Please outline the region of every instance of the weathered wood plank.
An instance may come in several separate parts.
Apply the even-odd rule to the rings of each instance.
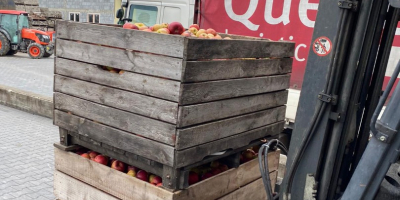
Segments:
[[[175,125],[170,124],[124,111],[91,102],[57,92],[53,94],[55,99],[54,104],[55,108],[64,111],[92,120],[123,130],[170,145],[174,146],[175,140]]]
[[[56,47],[57,49],[56,56],[60,57],[106,66],[133,72],[177,80],[180,80],[182,73],[182,59],[174,58],[146,53],[136,52],[129,50],[101,46],[94,44],[90,44],[71,41],[61,39],[57,39]],[[110,38],[115,38],[114,34],[112,37],[108,37],[107,40]],[[159,48],[158,44],[155,49]]]
[[[84,200],[82,199],[89,200],[119,200],[116,198],[91,186],[71,177],[59,171],[54,171],[54,194],[56,199],[63,200],[74,199],[78,200],[79,199]]]
[[[288,96],[288,91],[284,90],[286,91],[281,91],[257,95],[236,98],[225,100],[216,101],[207,103],[191,105],[187,106],[180,106],[178,114],[178,127],[183,127],[191,125],[225,118],[233,116],[241,115],[274,107],[286,104]]]
[[[214,153],[226,150],[234,149],[242,147],[250,143],[255,140],[260,139],[264,137],[276,135],[283,131],[284,127],[284,121],[265,126],[236,135],[207,143],[190,148],[179,151],[176,151],[175,155],[176,167],[183,167],[188,165],[194,163],[198,162],[202,160],[206,157]],[[218,133],[217,131],[214,133]]]
[[[182,84],[181,87],[179,105],[185,105],[206,102],[217,100],[249,95],[271,92],[272,91],[283,90],[289,88],[290,74],[280,75],[262,77],[250,78],[206,82],[198,83]]]
[[[267,198],[266,192],[263,183],[262,179],[261,178],[254,181],[223,197],[218,199],[219,200],[247,200],[245,199],[252,200],[266,200]],[[272,190],[274,190],[277,179],[277,171],[270,173],[271,183]]]
[[[120,27],[116,27],[92,24],[86,24],[68,21],[60,20],[57,23],[56,33],[58,38],[68,39],[98,44],[133,50],[147,52],[175,57],[183,58],[184,51],[185,37],[161,34],[133,30],[123,29]]]
[[[186,200],[190,199],[197,200],[205,200],[216,199],[230,192],[234,191],[247,184],[261,177],[258,164],[258,159],[253,160],[248,162],[241,165],[236,169],[232,169],[196,184],[192,185],[188,189],[175,192],[176,196],[175,200]],[[278,166],[279,160],[279,151],[269,153],[269,158],[268,162],[269,166],[269,171],[271,172],[276,170]]]
[[[54,91],[63,93],[101,104],[138,114],[168,122],[175,124],[177,123],[177,116],[178,104],[176,103],[139,94],[113,88],[92,83],[58,75],[54,75]]]
[[[221,60],[199,61],[186,61],[184,64],[185,66],[183,74],[182,82],[195,82],[216,80],[220,80],[238,78],[244,78],[264,76],[280,74],[286,74],[291,72],[292,61],[293,62],[292,58],[282,58],[278,59],[265,59],[243,60]]]
[[[216,140],[240,133],[254,129],[263,126],[284,120],[285,116],[285,106],[281,106],[276,108],[260,111],[231,118],[204,124],[192,127],[177,130],[176,141],[176,149],[180,150],[197,145]]]
[[[176,81],[133,73],[129,72],[125,72],[121,74],[113,73],[102,69],[96,65],[89,64],[60,58],[56,58],[55,65],[55,73],[66,76],[88,81],[104,85],[122,89],[135,92],[142,94],[156,97],[176,102],[178,102],[179,97],[180,83]]]
[[[55,110],[55,125],[62,127],[71,131],[92,139],[96,141],[101,141],[101,142],[135,154],[161,163],[166,165],[173,166],[174,162],[174,148],[170,146],[147,139],[101,124],[70,114],[57,110]]]
[[[80,180],[118,198],[128,200],[132,199],[153,200],[172,200],[174,194],[165,190],[125,174],[113,169],[77,155],[73,153],[65,152],[55,148],[55,168],[60,171],[79,180]]]
[[[293,57],[295,44],[294,42],[289,42],[279,41],[279,42],[264,40],[227,40],[209,39],[207,40],[195,38],[189,38],[188,43],[186,47],[186,60],[209,59],[239,58],[265,58],[274,57],[278,58],[287,57]]]
[[[261,176],[258,166],[258,160],[255,159],[241,165],[236,169],[231,169],[208,179],[193,185],[185,190],[177,191],[173,193],[140,180],[132,177],[103,165],[81,157],[76,154],[63,151],[55,148],[55,168],[60,171],[116,197],[123,199],[135,199],[139,198],[143,200],[163,199],[168,200],[203,200],[216,199],[260,178]],[[269,153],[269,171],[275,171],[278,167],[279,151]]]

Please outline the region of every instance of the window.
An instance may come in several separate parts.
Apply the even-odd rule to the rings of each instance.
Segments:
[[[170,23],[176,21],[180,22],[181,20],[181,12],[180,8],[172,7],[164,7],[163,19],[162,21],[166,23]]]
[[[80,16],[80,13],[76,12],[70,12],[69,15],[69,20],[77,22],[79,22],[80,18],[79,20]]]
[[[129,14],[130,12],[130,18],[131,18],[133,23],[143,23],[147,26],[149,27],[152,26],[157,23],[158,9],[157,7],[153,6],[133,5],[132,6],[131,4]]]
[[[91,23],[99,23],[99,18],[100,14],[94,13],[89,13],[88,16],[88,22]]]

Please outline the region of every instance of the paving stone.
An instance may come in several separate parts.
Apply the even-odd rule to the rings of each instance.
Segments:
[[[58,141],[58,128],[52,124],[52,120],[50,119],[34,115],[0,105],[0,159],[8,162],[0,162],[0,199],[31,200],[41,199],[46,200],[54,200],[53,189],[54,155],[53,144]],[[3,73],[0,73],[0,82],[3,81],[2,77]],[[0,63],[0,71],[2,65]]]

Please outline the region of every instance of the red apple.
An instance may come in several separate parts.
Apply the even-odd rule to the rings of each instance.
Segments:
[[[187,37],[191,37],[192,35],[192,33],[188,31],[183,32],[181,35]]]
[[[147,27],[145,24],[141,23],[134,23],[134,25],[135,25],[140,29],[142,27]]]
[[[154,185],[158,185],[156,184],[162,183],[162,181],[161,177],[154,175],[150,175],[149,178],[149,183],[153,184]]]
[[[138,28],[135,24],[129,23],[125,23],[123,26],[124,29],[132,29],[139,30],[139,26]]]
[[[132,171],[138,172],[140,169],[134,166],[129,165],[127,168],[127,171],[134,170]]]
[[[220,164],[219,168],[221,171],[222,172],[229,170],[229,167],[225,164],[221,165]]]
[[[170,32],[170,34],[178,34],[178,35],[182,34],[185,30],[183,26],[180,22],[173,22],[168,25],[168,29]]]
[[[189,177],[188,181],[189,185],[195,184],[195,183],[199,182],[199,177],[198,173],[191,171],[189,173]]]
[[[147,182],[148,180],[148,173],[146,171],[142,170],[141,170],[137,172],[136,177],[137,178],[139,179]]]
[[[147,28],[148,29],[144,29],[143,31],[148,32],[153,32],[151,29]]]
[[[127,174],[133,177],[136,177],[136,172],[133,170],[128,170]]]
[[[198,31],[198,29],[194,27],[192,27],[187,30],[196,35]]]
[[[215,36],[212,34],[207,34],[208,38],[213,39]]]
[[[97,155],[93,160],[98,163],[105,165],[109,164],[108,163],[108,159],[109,160],[107,156],[101,155]]]
[[[214,38],[215,39],[222,39],[222,37],[221,36],[217,34]]]
[[[219,168],[214,168],[211,170],[211,174],[216,175],[222,172]]]
[[[217,35],[217,32],[213,29],[210,28],[205,31],[209,34],[212,34],[213,36]]]
[[[214,175],[210,172],[206,172],[205,175],[204,173],[201,179],[202,180],[204,180],[213,176]]]
[[[162,34],[170,34],[170,31],[166,28],[162,28],[158,30],[155,32]]]
[[[89,154],[90,159],[93,160],[94,160],[94,158],[98,155],[100,154],[94,151],[90,151]]]
[[[198,31],[200,28],[198,24],[193,24],[188,27],[191,28],[193,27],[197,29]]]
[[[160,187],[162,186],[162,183],[159,183],[155,186]]]
[[[90,159],[90,157],[88,153],[84,153],[80,155],[85,158]]]
[[[140,30],[150,29],[146,26],[143,26],[139,27],[139,31]]]
[[[116,160],[114,160],[111,166],[111,168],[118,170],[118,171],[125,172],[126,168],[126,164],[120,161]]]

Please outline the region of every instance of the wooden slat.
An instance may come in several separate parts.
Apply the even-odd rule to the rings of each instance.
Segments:
[[[173,200],[173,193],[167,191],[135,178],[103,165],[82,157],[76,154],[62,151],[55,148],[55,168],[60,171],[66,174],[84,182],[118,198],[126,200],[136,199],[147,200]]]
[[[130,92],[96,84],[71,78],[58,75],[54,75],[54,91],[64,93],[94,102],[123,110],[145,116],[176,124],[177,120],[177,116],[178,104],[173,102],[168,101],[151,97]]]
[[[221,80],[237,78],[245,78],[263,76],[273,75],[280,74],[286,74],[291,72],[292,58],[283,58],[279,59],[265,59],[243,60],[221,60],[199,61],[187,61],[184,63],[185,67],[184,69],[182,81],[185,82],[195,82],[217,80]]]
[[[186,60],[209,59],[238,58],[262,58],[275,57],[279,58],[286,57],[293,57],[295,44],[294,42],[287,42],[281,41],[277,42],[265,40],[227,40],[209,39],[207,40],[194,38],[190,38],[187,45],[186,52]]]
[[[56,109],[63,110],[82,117],[102,123],[106,125],[140,135],[163,143],[168,144],[173,146],[175,142],[175,125],[170,124],[141,116],[95,103],[60,93],[55,92],[54,95],[54,104]]]
[[[178,114],[178,127],[183,127],[195,124],[211,121],[244,114],[266,109],[286,104],[288,95],[288,91],[283,91],[275,92],[263,94],[236,98],[225,100],[217,101],[206,103],[187,106],[180,106]]]
[[[85,62],[95,64],[117,68],[133,72],[177,80],[180,80],[182,72],[182,59],[174,58],[170,57],[138,52],[134,52],[129,50],[113,48],[92,44],[82,43],[60,39],[57,39],[56,56]],[[113,35],[112,37],[108,37],[103,40],[108,40],[117,36]],[[158,45],[153,48],[158,49]],[[154,40],[154,45],[157,43]]]
[[[180,105],[185,105],[212,101],[216,100],[225,99],[249,95],[264,93],[280,90],[283,90],[289,88],[290,75],[279,75],[262,77],[238,79],[218,81],[214,81],[198,83],[184,84],[181,85],[180,101]]]
[[[173,167],[174,161],[174,148],[170,146],[137,136],[111,127],[104,125],[70,114],[57,110],[55,110],[55,116],[54,120],[56,125],[92,139],[118,148],[144,157]]]
[[[176,102],[178,102],[179,97],[180,83],[176,81],[169,80],[155,77],[138,74],[129,72],[125,72],[121,74],[113,73],[102,69],[96,65],[89,64],[60,58],[56,58],[55,67],[55,73],[66,76],[88,81],[104,85],[122,89],[142,94],[156,97]]]
[[[232,169],[220,174],[216,176],[198,183],[191,186],[187,189],[176,192],[176,196],[175,200],[186,200],[190,199],[197,200],[205,200],[216,199],[230,192],[234,191],[247,184],[251,182],[260,178],[261,176],[259,169],[258,161],[259,160],[255,159],[241,165],[240,165],[238,169]],[[271,172],[276,170],[278,166],[279,160],[279,152],[278,151],[272,152],[268,155],[269,158],[268,163],[270,167],[269,170]]]
[[[223,197],[218,199],[219,200],[247,200],[245,199],[252,200],[266,200],[267,198],[266,192],[263,183],[262,179],[261,178],[254,181],[250,183],[251,184],[246,185]],[[277,179],[277,171],[270,173],[271,182],[272,190],[274,190]]]
[[[212,141],[240,133],[270,124],[284,120],[285,116],[285,105],[280,107],[274,108],[231,118],[213,122],[200,125],[196,126],[177,130],[176,148],[179,150],[182,149]]]
[[[175,167],[183,167],[200,161],[204,159],[205,157],[217,152],[239,148],[249,144],[253,141],[264,137],[276,135],[283,131],[284,127],[284,121],[282,121],[277,123],[266,126],[229,137],[217,140],[180,151],[176,151],[175,156],[176,163]]]
[[[134,178],[108,167],[79,156],[76,154],[63,151],[55,148],[55,168],[60,171],[68,175],[73,177],[116,197],[123,199],[132,199],[151,200],[155,199],[176,200],[205,200],[216,199],[260,178],[261,176],[258,165],[258,160],[256,159],[243,164],[236,169],[231,169],[227,171],[191,186],[185,190],[181,190],[173,193]],[[269,153],[269,171],[274,171],[278,168],[279,158],[279,151]]]
[[[71,177],[59,171],[54,171],[54,194],[57,199],[62,200],[76,199],[87,200],[119,200],[116,198],[91,186]]]
[[[116,47],[133,50],[147,52],[175,57],[183,58],[184,51],[185,37],[161,34],[133,30],[123,29],[119,27],[106,26],[87,23],[87,24],[68,21],[58,20],[56,27],[57,38],[61,38],[86,42]]]

